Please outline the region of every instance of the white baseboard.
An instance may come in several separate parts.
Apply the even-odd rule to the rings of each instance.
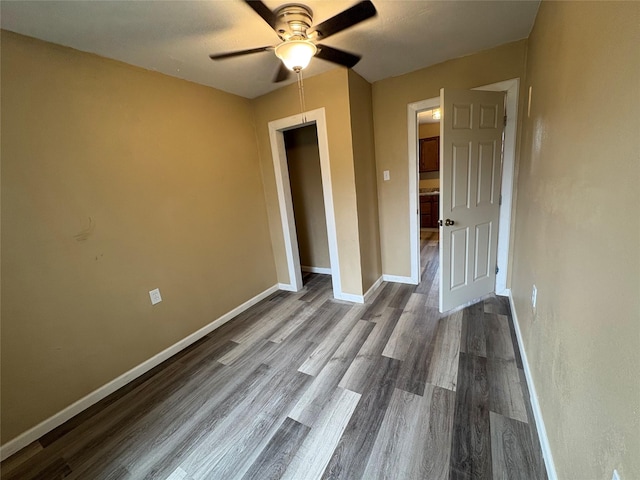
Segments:
[[[334,295],[336,299],[341,300],[347,301],[355,303],[364,303],[365,300],[363,295],[352,294],[343,292],[340,293],[335,295]]]
[[[380,286],[383,280],[382,276],[378,278],[378,279],[368,290],[364,295],[364,302],[368,301],[371,296],[376,289]]]
[[[415,280],[410,277],[391,275],[383,274],[382,279],[383,281],[397,283],[411,284],[416,285],[417,283]]]
[[[504,292],[508,294],[513,320],[516,335],[526,379],[530,395],[530,399],[539,439],[548,477],[549,480],[557,480],[557,475],[547,434],[543,419],[541,410],[526,353],[513,298],[511,290],[508,289]]]
[[[331,275],[332,273],[331,268],[319,267],[305,266],[301,266],[301,271],[304,272],[323,274],[326,274]]]
[[[280,283],[277,285],[277,289],[281,290],[294,292],[298,291],[295,287],[295,286],[291,284],[286,284]]]
[[[249,308],[278,290],[281,285],[275,285],[252,298],[205,326],[140,364],[82,398],[35,426],[0,447],[0,461],[4,460],[60,425],[153,368],[222,325]]]

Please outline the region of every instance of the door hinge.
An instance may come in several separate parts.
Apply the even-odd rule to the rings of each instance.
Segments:
[[[496,265],[495,271],[496,275],[499,273],[499,267]]]
[[[502,204],[502,196],[500,193],[499,198],[499,206],[503,205]]]
[[[504,125],[506,128],[507,124],[507,115],[504,115]]]

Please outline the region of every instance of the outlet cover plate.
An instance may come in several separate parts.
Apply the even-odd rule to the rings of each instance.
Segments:
[[[154,305],[162,301],[161,295],[159,289],[157,288],[148,292],[151,300],[152,305]]]

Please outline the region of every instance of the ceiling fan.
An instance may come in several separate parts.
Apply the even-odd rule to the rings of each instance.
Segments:
[[[348,9],[317,25],[313,26],[313,14],[310,8],[301,4],[286,4],[272,12],[261,0],[244,0],[278,35],[283,42],[275,46],[268,46],[239,51],[210,55],[211,60],[220,60],[250,54],[273,50],[277,56],[282,62],[274,78],[274,82],[280,82],[286,80],[289,76],[291,71],[298,73],[307,66],[313,56],[350,68],[357,64],[361,56],[324,45],[318,42],[376,15],[377,11],[370,0],[361,1]]]

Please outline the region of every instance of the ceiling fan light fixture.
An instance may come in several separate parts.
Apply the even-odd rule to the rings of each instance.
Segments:
[[[434,109],[432,112],[432,118],[435,120],[440,120],[441,118],[441,113],[440,109]]]
[[[277,57],[281,59],[287,68],[293,71],[298,71],[307,67],[311,59],[317,53],[317,48],[310,40],[290,40],[280,44],[275,47],[275,53]]]

